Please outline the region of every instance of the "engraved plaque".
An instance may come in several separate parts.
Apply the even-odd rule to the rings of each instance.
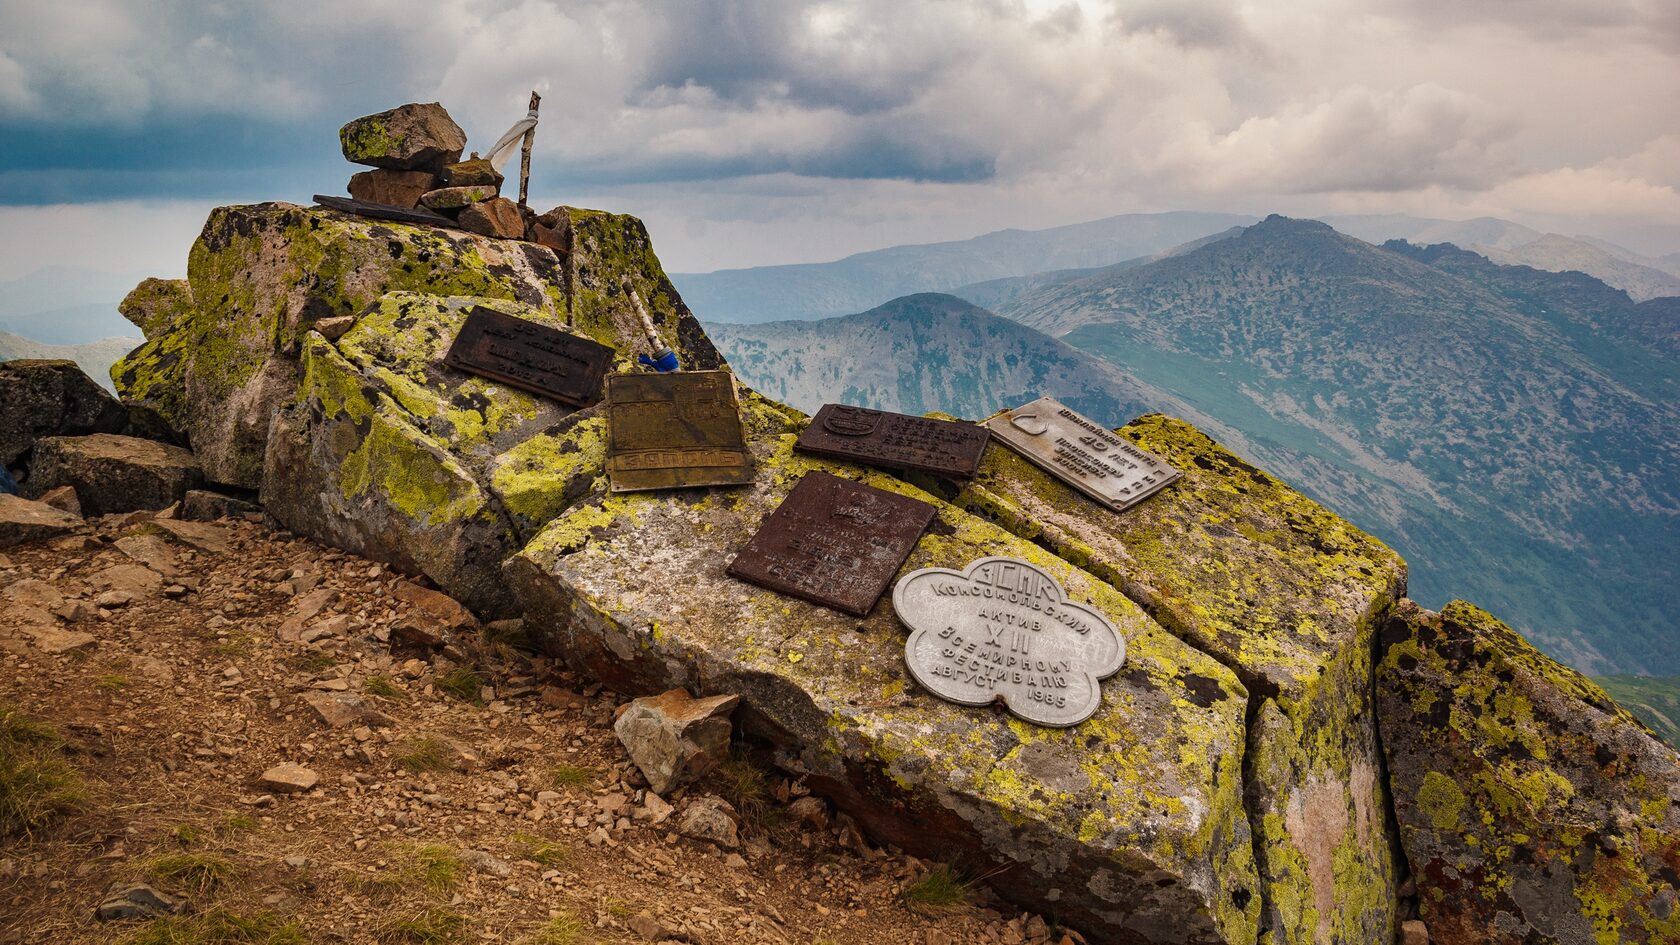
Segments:
[[[726,569],[731,576],[786,594],[861,617],[869,614],[937,512],[931,504],[814,470],[804,476]]]
[[[977,472],[981,456],[990,434],[986,428],[971,423],[947,421],[835,404],[824,405],[795,443],[798,451],[896,469],[908,469],[968,479]]]
[[[707,486],[745,485],[753,481],[754,464],[746,443],[733,375],[726,371],[699,371],[676,373],[625,373],[609,375],[606,384],[608,439],[607,466],[612,492]]]
[[[1090,718],[1101,704],[1100,680],[1117,673],[1124,661],[1127,647],[1117,628],[1106,616],[1089,605],[1069,600],[1055,576],[1026,561],[989,556],[972,563],[963,572],[939,567],[914,571],[899,581],[892,596],[895,613],[913,631],[906,642],[905,661],[917,683],[942,699],[965,705],[1003,704],[1014,716],[1048,727],[1072,727]]]
[[[600,400],[602,380],[613,358],[613,349],[597,342],[483,307],[474,307],[467,315],[444,361],[451,367],[577,407],[587,407]]]
[[[1181,474],[1163,460],[1047,396],[993,417],[984,423],[994,436],[1029,460],[1112,510],[1123,511],[1174,481]]]

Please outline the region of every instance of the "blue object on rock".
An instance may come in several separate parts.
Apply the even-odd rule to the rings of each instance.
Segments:
[[[19,494],[19,489],[18,485],[4,466],[0,466],[0,494],[10,494],[15,495]]]
[[[638,361],[645,366],[650,367],[659,372],[666,373],[678,370],[680,364],[677,356],[671,349],[662,349],[651,356],[644,354],[639,356]]]

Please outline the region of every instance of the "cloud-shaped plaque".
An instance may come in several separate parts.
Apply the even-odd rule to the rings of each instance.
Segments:
[[[985,557],[960,571],[944,568],[921,569],[904,576],[894,588],[893,605],[898,617],[912,630],[904,650],[908,669],[919,684],[939,697],[963,705],[985,705],[1001,701],[1010,712],[1027,721],[1054,727],[1074,726],[1093,716],[1101,702],[1100,680],[1117,673],[1124,661],[1127,647],[1115,624],[1091,606],[1070,600],[1054,576],[1027,561],[1003,557]]]

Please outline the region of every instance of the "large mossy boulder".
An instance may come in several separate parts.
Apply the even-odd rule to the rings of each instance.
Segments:
[[[1378,711],[1402,844],[1417,884],[1420,913],[1436,945],[1680,943],[1680,756],[1614,703],[1596,684],[1534,650],[1521,636],[1476,606],[1458,601],[1433,614],[1405,601],[1390,618],[1381,636],[1385,651],[1376,676]]]
[[[112,369],[113,378],[121,397],[191,444],[211,481],[252,489],[261,487],[269,423],[279,408],[295,398],[304,338],[315,323],[327,317],[357,315],[388,292],[407,291],[439,296],[480,297],[513,301],[560,319],[575,330],[628,353],[648,350],[639,319],[622,289],[627,282],[648,302],[656,326],[691,368],[718,367],[722,361],[667,280],[637,219],[568,207],[557,210],[576,248],[564,262],[552,249],[532,243],[493,239],[462,232],[372,220],[332,210],[269,203],[214,210],[189,256],[189,291],[169,290],[170,305],[147,306],[146,311],[173,313],[173,321]]]
[[[549,650],[629,693],[656,693],[675,687],[742,697],[738,722],[776,747],[781,765],[801,774],[877,837],[925,855],[1003,871],[997,885],[1007,896],[1085,930],[1094,942],[1251,943],[1255,938],[1261,903],[1241,785],[1246,692],[1232,672],[1167,632],[1110,585],[1035,546],[885,474],[794,455],[791,434],[753,438],[760,474],[752,487],[595,496],[553,521],[507,567],[530,627]],[[1072,729],[1048,729],[1013,720],[996,709],[957,707],[916,688],[904,667],[905,632],[885,600],[861,620],[729,578],[725,566],[804,473],[819,469],[936,503],[939,515],[904,567],[962,567],[985,555],[1016,555],[1047,568],[1077,598],[1110,615],[1129,642],[1125,668],[1104,685],[1104,703],[1092,720]]]
[[[1175,483],[1122,514],[1099,506],[998,443],[987,448],[979,475],[965,487],[944,489],[953,501],[1097,575],[1144,606],[1163,627],[1236,672],[1250,694],[1251,722],[1247,733],[1248,797],[1265,900],[1262,926],[1272,942],[1363,945],[1392,939],[1396,920],[1396,881],[1370,687],[1377,621],[1405,590],[1405,564],[1383,544],[1226,450],[1184,421],[1150,414],[1116,432],[1165,459],[1183,474]]]

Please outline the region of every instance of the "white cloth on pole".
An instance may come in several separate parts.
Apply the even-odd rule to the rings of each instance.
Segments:
[[[514,152],[515,147],[529,130],[538,124],[537,112],[534,108],[525,117],[514,124],[490,149],[485,157],[498,172]]]

